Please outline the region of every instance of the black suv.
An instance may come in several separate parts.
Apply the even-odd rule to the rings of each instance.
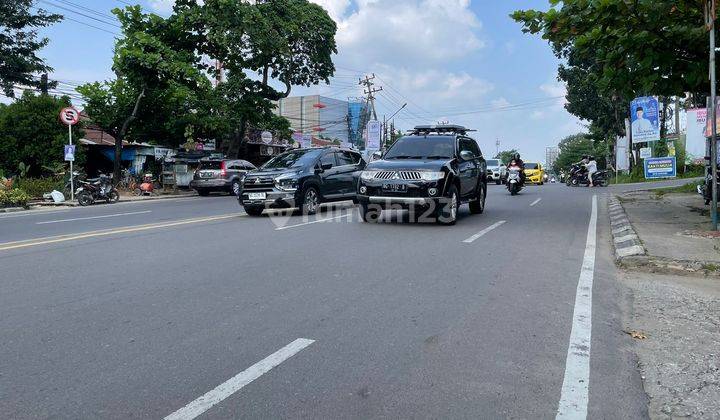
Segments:
[[[285,208],[300,207],[305,214],[314,214],[322,202],[349,200],[356,201],[356,188],[360,172],[364,169],[365,163],[360,154],[354,151],[335,147],[295,149],[276,156],[258,169],[247,173],[243,183],[239,201],[248,215],[258,216],[267,208]]]
[[[382,156],[380,160],[372,161],[361,174],[358,184],[358,200],[361,205],[361,215],[364,221],[378,221],[381,210],[392,208],[410,209],[415,215],[430,215],[442,224],[454,224],[457,219],[457,208],[462,203],[468,201],[471,213],[478,214],[484,211],[487,188],[487,166],[477,142],[467,135],[468,129],[455,125],[418,126],[407,135],[397,140]]]

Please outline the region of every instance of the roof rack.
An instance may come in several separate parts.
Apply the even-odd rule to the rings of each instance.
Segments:
[[[476,131],[459,125],[453,125],[450,124],[446,125],[419,125],[408,131],[409,134],[421,135],[425,135],[433,133],[440,134],[456,134],[465,135],[467,132]]]

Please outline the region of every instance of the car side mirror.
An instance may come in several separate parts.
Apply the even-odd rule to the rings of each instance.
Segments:
[[[465,150],[460,152],[460,158],[463,160],[468,161],[474,159],[474,156],[472,152]]]
[[[378,151],[372,153],[372,160],[382,159],[382,152]]]

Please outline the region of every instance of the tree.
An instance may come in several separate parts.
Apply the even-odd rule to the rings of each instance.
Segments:
[[[501,151],[495,156],[495,159],[500,159],[502,163],[506,165],[510,163],[512,156],[519,153],[516,149],[509,149],[511,150]]]
[[[140,6],[130,6],[123,9],[113,9],[121,24],[124,37],[116,40],[113,64],[116,79],[100,83],[85,84],[77,89],[84,97],[87,103],[85,109],[93,121],[115,138],[114,179],[120,179],[122,143],[141,114],[141,107],[150,103],[158,104],[157,98],[172,98],[170,106],[181,104],[187,105],[195,92],[210,88],[210,81],[203,75],[201,61],[197,53],[196,37],[188,34],[187,23],[176,15],[166,19],[156,15],[142,13]],[[168,110],[166,106],[158,109],[146,109],[144,115],[153,116]]]
[[[229,105],[227,109],[235,112],[232,118],[238,122],[232,134],[228,154],[238,156],[244,138],[247,125],[257,119],[255,115],[259,109],[263,115],[273,107],[272,102],[288,96],[293,86],[318,84],[322,81],[328,83],[335,70],[331,55],[337,52],[335,40],[336,25],[323,8],[306,0],[262,0],[251,3],[241,0],[207,0],[200,6],[193,0],[181,0],[176,2],[175,13],[191,24],[193,31],[202,41],[199,51],[222,63],[224,69],[228,70],[228,86],[224,87],[226,98],[234,98],[236,103]],[[281,92],[275,88],[278,83],[285,87]],[[251,78],[249,74],[255,74],[260,79]]]
[[[552,168],[554,172],[558,173],[562,170],[567,170],[572,164],[580,161],[584,155],[594,155],[599,166],[604,167],[606,163],[604,147],[605,148],[606,144],[602,142],[598,143],[593,142],[592,138],[587,133],[582,133],[566,137],[558,143],[559,153],[557,158]]]
[[[61,109],[70,105],[69,97],[56,97],[48,95],[37,95],[27,89],[20,98],[8,105],[0,104],[0,170],[6,174],[19,172],[21,166],[28,168],[28,176],[36,176],[41,174],[44,167],[57,166],[64,163],[63,149],[68,140],[68,128],[59,121],[59,114]],[[73,129],[73,135],[75,139],[80,138],[82,134],[81,128],[76,125]],[[82,156],[77,156],[78,163],[82,163]]]
[[[566,83],[568,91],[566,109],[573,114],[590,122],[590,134],[596,143],[612,144],[616,135],[624,135],[624,120],[628,115],[628,104],[634,97],[648,95],[685,97],[689,93],[690,105],[704,105],[704,98],[709,91],[707,51],[707,32],[704,22],[703,2],[696,0],[608,0],[598,1],[576,0],[550,0],[551,7],[548,11],[518,10],[510,16],[522,24],[524,32],[540,35],[549,42],[556,56],[565,62],[559,67],[558,78]]]
[[[14,97],[14,87],[18,85],[40,88],[42,83],[34,75],[52,70],[42,59],[37,56],[37,52],[49,43],[48,38],[38,38],[37,28],[45,27],[63,19],[60,15],[47,13],[42,8],[33,13],[30,9],[34,2],[33,0],[0,0],[0,86],[7,97]]]

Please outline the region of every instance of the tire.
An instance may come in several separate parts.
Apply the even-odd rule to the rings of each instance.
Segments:
[[[303,200],[300,207],[303,214],[308,215],[313,215],[318,211],[321,201],[318,191],[315,187],[311,186],[306,188],[303,194]]]
[[[537,184],[540,186],[544,185],[544,181],[541,181]]]
[[[604,187],[608,187],[609,185],[609,181],[605,178],[604,178],[599,181],[599,186]]]
[[[496,185],[500,185],[502,184],[502,180],[499,178],[495,181]]]
[[[363,222],[370,223],[376,223],[380,220],[381,210],[377,209],[370,209],[369,204],[360,204],[360,214]]]
[[[487,193],[487,187],[484,183],[480,185],[478,196],[476,200],[469,202],[469,206],[471,214],[481,214],[484,212]]]
[[[210,191],[205,189],[198,189],[196,190],[198,194],[199,195],[204,197],[209,195]]]
[[[232,182],[231,187],[231,194],[235,196],[239,196],[240,195],[241,185],[239,181],[237,180],[236,180]]]
[[[76,198],[80,206],[88,206],[92,204],[93,200],[91,194],[90,194],[86,192],[81,192]]]
[[[246,213],[250,216],[252,216],[256,217],[261,215],[265,207],[261,206],[244,206],[244,209]]]
[[[446,200],[437,211],[437,223],[448,226],[456,224],[457,220],[458,208],[460,203],[456,185],[451,185],[445,198]]]
[[[107,202],[110,203],[115,203],[119,201],[120,195],[119,197],[119,193],[116,189],[112,189],[108,195]]]

